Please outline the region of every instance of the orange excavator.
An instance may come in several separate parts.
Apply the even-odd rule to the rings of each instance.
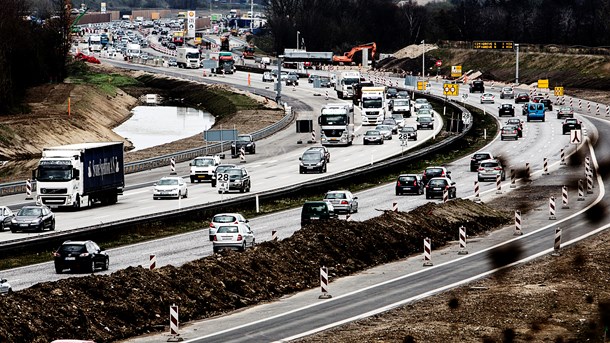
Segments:
[[[363,44],[353,47],[350,51],[345,53],[341,56],[337,55],[332,57],[332,61],[335,63],[352,64],[353,62],[353,58],[355,53],[364,49],[371,49],[371,60],[374,61],[376,52],[376,42],[369,43]]]

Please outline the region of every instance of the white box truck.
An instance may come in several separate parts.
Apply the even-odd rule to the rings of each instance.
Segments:
[[[353,89],[353,85],[359,83],[361,76],[360,72],[356,71],[342,71],[337,74],[335,85],[335,89],[337,93],[337,97],[340,99],[349,99],[353,98],[354,93]]]
[[[187,68],[198,69],[200,66],[200,54],[199,49],[191,48],[180,47],[176,49],[176,60],[178,68]]]
[[[380,87],[362,87],[362,97],[361,101],[362,111],[362,125],[374,125],[381,124],[385,116],[385,85]]]
[[[33,171],[32,176],[37,182],[37,202],[52,208],[65,207],[79,208],[89,206],[96,201],[102,204],[115,204],[118,200],[118,195],[123,193],[124,177],[123,142],[99,142],[97,143],[85,143],[43,148],[42,157],[37,168]]]
[[[354,137],[354,109],[352,104],[346,103],[331,103],[322,107],[321,114],[318,118],[318,122],[320,126],[321,134],[321,144],[324,146],[336,145],[337,146],[348,146],[352,144]]]
[[[125,57],[128,58],[139,58],[141,53],[141,48],[139,44],[129,43],[128,42],[126,49],[126,53]]]

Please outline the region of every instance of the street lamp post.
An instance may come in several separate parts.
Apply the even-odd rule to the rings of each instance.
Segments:
[[[514,44],[514,45],[516,49],[516,71],[515,82],[518,86],[519,82],[519,44]]]
[[[250,32],[252,35],[253,31],[253,24],[254,18],[253,5],[253,1],[255,0],[251,0],[250,9],[251,9],[250,14]]]
[[[299,37],[300,31],[297,31],[297,35],[296,48],[298,51],[299,47]]]
[[[425,76],[425,41],[423,40],[421,41],[422,47],[422,81],[424,80]]]

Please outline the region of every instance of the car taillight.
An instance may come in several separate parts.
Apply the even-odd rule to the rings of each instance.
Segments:
[[[211,228],[215,228],[214,224],[212,223],[214,222],[210,222],[209,228],[210,227]]]
[[[213,241],[217,241],[217,235],[214,235],[213,240]]]
[[[347,205],[348,203],[346,200],[342,200],[341,203],[343,205]]]
[[[503,170],[499,167],[495,167],[494,170]]]
[[[441,177],[444,177],[445,176],[445,172],[444,171],[441,173]]]
[[[396,186],[401,186],[400,180],[399,182],[398,180]]]
[[[241,234],[238,234],[237,237],[237,241],[241,241],[243,238]]]
[[[483,171],[486,169],[484,167],[480,167],[479,166],[478,171]]]
[[[238,224],[238,223],[237,219],[234,223],[234,224]]]
[[[449,189],[449,185],[446,185],[445,188],[447,191]]]
[[[416,179],[413,183],[414,186],[417,186],[417,182]]]

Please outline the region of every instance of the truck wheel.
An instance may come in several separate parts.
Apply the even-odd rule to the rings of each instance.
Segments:
[[[55,220],[53,220],[50,227],[50,230],[53,231],[55,230]]]
[[[80,207],[80,197],[81,196],[77,195],[76,199],[73,205],[74,210],[75,209],[79,209]]]

